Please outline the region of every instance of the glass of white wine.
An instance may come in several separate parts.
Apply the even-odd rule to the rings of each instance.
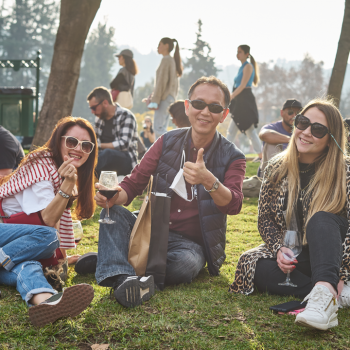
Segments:
[[[117,173],[114,171],[102,171],[100,175],[99,182],[99,192],[104,196],[107,198],[106,205],[106,216],[102,219],[99,220],[99,223],[112,224],[116,223],[114,222],[116,221],[111,220],[109,216],[109,206],[108,201],[119,191],[117,190],[118,182]]]

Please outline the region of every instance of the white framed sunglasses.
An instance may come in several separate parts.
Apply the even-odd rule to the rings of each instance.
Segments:
[[[81,149],[84,153],[89,154],[93,151],[95,144],[89,141],[80,141],[76,138],[71,136],[62,136],[62,138],[65,138],[65,146],[69,149],[76,149],[80,143],[81,147]]]

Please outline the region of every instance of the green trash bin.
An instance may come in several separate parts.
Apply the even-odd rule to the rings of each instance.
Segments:
[[[14,135],[24,137],[24,138],[28,137],[32,138],[34,136],[35,128],[34,99],[35,101],[35,88],[25,88],[22,87],[18,88],[0,88],[0,124]]]

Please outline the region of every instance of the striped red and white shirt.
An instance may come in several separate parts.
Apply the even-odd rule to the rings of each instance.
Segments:
[[[22,165],[7,182],[0,186],[0,199],[4,199],[15,195],[36,183],[43,181],[50,181],[53,187],[55,196],[57,194],[63,181],[57,170],[57,168],[52,158],[52,153],[46,152],[41,155],[43,156],[37,158],[35,162]],[[75,247],[72,219],[70,209],[65,209],[60,219],[60,225],[59,230],[61,242],[59,247],[66,249],[71,249]]]

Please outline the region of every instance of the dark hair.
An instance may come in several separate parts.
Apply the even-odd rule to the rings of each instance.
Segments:
[[[186,127],[190,127],[191,125],[188,116],[186,115],[185,108],[184,100],[179,100],[172,103],[169,107],[169,113],[171,114],[172,118],[176,120],[177,123],[179,128]]]
[[[135,76],[139,71],[136,63],[134,59],[128,56],[126,56],[122,55],[124,59],[125,64],[125,68],[133,75]]]
[[[174,46],[174,42],[176,42],[176,48],[174,54],[174,58],[176,65],[177,74],[180,78],[182,76],[183,68],[180,55],[180,51],[178,42],[176,39],[172,39],[167,37],[165,37],[160,40],[164,45],[168,44],[169,49],[169,53],[173,50]]]
[[[239,48],[241,48],[244,52],[245,54],[249,54],[250,61],[254,68],[255,72],[255,74],[253,84],[255,86],[257,86],[260,80],[259,75],[259,69],[257,64],[255,60],[251,54],[250,53],[250,46],[246,45],[240,45]]]
[[[95,192],[94,187],[95,180],[94,177],[94,170],[97,164],[98,156],[98,150],[96,136],[95,132],[90,122],[82,118],[76,118],[69,116],[58,121],[48,141],[43,146],[36,149],[27,154],[22,160],[18,168],[11,174],[7,176],[0,181],[0,185],[8,181],[11,176],[23,165],[34,163],[39,158],[48,157],[44,155],[47,152],[52,153],[52,159],[58,169],[62,164],[63,160],[61,153],[61,142],[62,138],[70,128],[77,125],[82,128],[88,131],[92,142],[96,145],[90,154],[87,160],[81,167],[77,168],[78,176],[77,186],[78,190],[77,205],[74,212],[75,216],[80,220],[89,218],[93,216],[96,206],[94,199]]]
[[[188,92],[188,98],[191,99],[191,97],[196,87],[201,84],[210,84],[214,85],[219,86],[222,91],[223,91],[225,98],[225,108],[229,107],[230,101],[230,93],[228,87],[220,80],[214,76],[206,77],[202,76],[204,77],[199,78],[190,88]]]
[[[99,102],[104,101],[102,100],[107,100],[107,102],[111,105],[113,105],[112,98],[110,91],[106,88],[101,86],[102,87],[97,87],[92,90],[87,97],[88,102],[89,101],[94,97]]]

